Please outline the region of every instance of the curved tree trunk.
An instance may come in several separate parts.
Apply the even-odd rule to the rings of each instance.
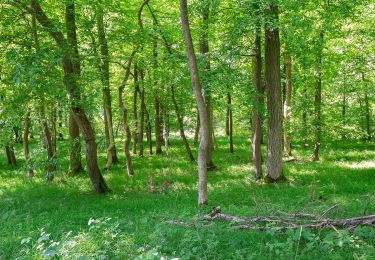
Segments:
[[[199,112],[200,120],[200,127],[201,135],[198,156],[198,174],[199,178],[198,185],[198,205],[207,204],[208,200],[207,189],[207,154],[209,147],[210,149],[209,142],[210,134],[208,117],[205,102],[202,93],[201,85],[200,84],[198,70],[194,48],[192,39],[190,31],[190,27],[188,17],[187,3],[186,0],[180,0],[180,12],[182,28],[184,36],[186,47],[186,51],[189,62],[190,74],[194,93]]]
[[[267,98],[268,120],[267,147],[266,178],[270,181],[277,181],[283,177],[282,170],[283,135],[282,122],[282,102],[281,89],[280,66],[280,50],[279,29],[267,25],[265,32],[265,56],[266,82]],[[278,7],[271,3],[268,7],[268,14],[274,25],[278,20]]]

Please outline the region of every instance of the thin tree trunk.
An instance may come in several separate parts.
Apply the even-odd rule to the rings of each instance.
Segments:
[[[291,146],[290,135],[290,117],[292,88],[292,77],[291,79],[292,73],[292,63],[291,58],[288,52],[286,51],[284,55],[285,69],[285,90],[284,107],[283,111],[284,115],[284,154],[287,156],[292,156]]]
[[[302,119],[302,126],[304,138],[304,147],[305,149],[309,146],[307,137],[308,135],[307,118],[307,112],[305,107],[303,108]],[[306,101],[307,95],[307,91],[306,87],[303,91],[304,98]]]
[[[143,70],[140,70],[141,84],[140,93],[139,93],[141,105],[140,113],[139,114],[139,134],[138,138],[139,148],[139,156],[143,156],[144,152],[143,143],[144,130],[145,106],[144,97],[145,93],[144,82],[144,74]]]
[[[262,109],[264,105],[264,89],[261,78],[262,65],[261,50],[261,30],[259,24],[254,33],[254,44],[252,60],[252,81],[254,89],[255,94],[254,105],[252,113],[252,159],[254,167],[255,177],[258,180],[262,178],[262,155],[261,151],[262,137]]]
[[[181,21],[186,47],[186,52],[189,62],[190,74],[194,93],[197,105],[199,111],[200,121],[200,127],[201,135],[198,156],[198,174],[199,178],[198,185],[198,205],[207,204],[208,200],[207,189],[207,153],[210,148],[209,144],[210,134],[208,117],[205,102],[202,93],[202,89],[200,84],[198,70],[194,48],[192,39],[190,31],[190,27],[188,18],[187,1],[185,0],[180,0],[180,11]]]
[[[227,96],[227,103],[229,114],[229,144],[230,144],[229,148],[230,153],[234,153],[233,140],[233,123],[232,106],[232,98],[230,93],[228,91]]]
[[[165,151],[166,157],[169,157],[169,111],[168,113],[167,108],[164,104],[162,107],[163,119],[163,136],[165,148]]]
[[[156,76],[156,72],[158,65],[157,59],[158,57],[158,43],[157,30],[157,26],[155,21],[153,21],[154,34],[153,41],[153,62],[154,76],[153,74],[154,82],[154,97],[155,119],[155,130],[156,150],[156,154],[158,155],[162,154],[162,139],[163,139],[161,127],[160,116],[160,104],[159,91],[158,82]]]
[[[102,91],[103,93],[103,100],[105,124],[106,130],[107,152],[107,162],[105,167],[106,169],[110,168],[112,164],[118,163],[115,144],[114,135],[112,115],[112,105],[110,89],[109,72],[109,53],[107,41],[105,33],[103,17],[103,10],[102,3],[100,0],[97,5],[96,11],[96,15],[98,32],[98,36],[100,48],[100,65],[101,79],[103,87]]]
[[[132,152],[133,154],[137,154],[137,143],[139,134],[138,127],[138,120],[137,101],[137,97],[139,90],[138,70],[136,65],[134,65],[134,86],[135,86],[133,98],[133,116],[134,126],[133,137]]]
[[[314,102],[315,112],[315,141],[313,153],[313,161],[319,161],[319,150],[321,143],[321,107],[322,85],[322,77],[321,79],[322,71],[322,52],[324,35],[323,30],[320,34],[320,42],[321,40],[320,46],[321,44],[320,49],[317,55],[317,74],[316,79],[315,98]]]
[[[230,109],[227,107],[226,111],[226,115],[225,120],[226,118],[225,122],[226,120],[225,128],[225,132],[226,136],[229,136],[230,135],[229,124]]]
[[[55,107],[52,108],[51,119],[51,134],[52,148],[54,153],[56,153],[57,149],[57,112]]]
[[[171,93],[172,101],[174,105],[176,115],[179,126],[179,130],[180,136],[182,140],[185,147],[185,149],[191,162],[195,162],[195,160],[186,137],[184,129],[184,125],[182,116],[181,116],[179,108],[175,95],[174,85],[172,83],[171,88]]]
[[[64,141],[64,137],[62,132],[63,130],[63,110],[60,108],[59,107],[58,114],[58,140],[62,141],[63,139]]]
[[[126,85],[126,83],[130,75],[131,66],[132,60],[135,54],[135,50],[131,56],[128,62],[123,81],[121,85],[118,90],[118,102],[122,118],[122,122],[123,130],[125,134],[124,148],[124,152],[126,160],[126,164],[128,176],[133,176],[134,174],[131,156],[129,150],[129,146],[131,139],[131,134],[128,122],[127,114],[127,110],[123,102],[123,91]]]
[[[29,154],[29,139],[30,121],[30,113],[29,108],[24,117],[24,123],[23,142],[24,156],[26,164],[27,170],[26,176],[30,178],[34,176],[34,174],[33,170],[31,166],[31,162]]]
[[[151,155],[153,154],[152,145],[152,128],[150,119],[150,115],[146,108],[145,112],[146,116],[146,135],[147,143],[149,150],[149,154]]]
[[[267,180],[272,182],[280,179],[283,177],[282,168],[282,159],[283,145],[282,141],[283,137],[282,120],[282,102],[281,89],[280,66],[280,50],[279,29],[274,27],[278,20],[278,6],[271,3],[268,7],[268,14],[272,21],[272,27],[268,24],[266,25],[265,36],[265,54],[266,82],[267,98],[268,120],[267,143],[267,151],[266,174]]]

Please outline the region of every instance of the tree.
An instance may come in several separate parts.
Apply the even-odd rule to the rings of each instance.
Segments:
[[[202,90],[199,79],[199,75],[193,43],[190,31],[190,27],[188,17],[187,0],[180,0],[180,11],[181,23],[185,42],[186,46],[186,53],[189,61],[189,65],[191,80],[196,101],[199,113],[200,123],[200,130],[201,134],[198,157],[198,173],[199,177],[198,188],[198,204],[200,205],[207,204],[208,199],[207,192],[207,154],[209,147],[209,124],[206,107],[202,93]]]
[[[280,66],[280,49],[279,30],[277,26],[278,18],[278,6],[274,4],[269,4],[267,11],[267,14],[269,19],[266,24],[265,35],[265,62],[267,99],[268,119],[267,142],[266,178],[271,181],[278,181],[283,177],[282,168],[282,153],[283,149],[282,140],[282,135],[283,131],[282,126],[282,104],[281,89]]]

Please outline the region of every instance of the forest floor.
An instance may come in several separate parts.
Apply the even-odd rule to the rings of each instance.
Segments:
[[[197,181],[196,166],[188,162],[181,143],[176,139],[171,140],[171,158],[153,156],[133,157],[135,176],[129,179],[124,168],[122,151],[118,151],[121,163],[103,173],[112,191],[105,195],[93,195],[89,180],[85,174],[72,178],[66,176],[63,170],[67,168],[68,159],[67,152],[68,142],[60,142],[57,155],[58,172],[53,183],[45,183],[44,172],[38,171],[33,179],[27,179],[24,174],[23,161],[19,160],[20,167],[16,169],[5,164],[4,154],[0,153],[0,259],[33,259],[55,257],[63,258],[98,259],[114,258],[125,259],[157,259],[164,258],[199,259],[314,259],[375,259],[375,231],[371,228],[358,228],[351,232],[339,229],[311,230],[298,229],[285,232],[237,230],[230,223],[206,222],[200,219],[213,207],[220,206],[223,213],[244,216],[269,216],[274,209],[290,212],[305,212],[319,215],[333,205],[338,204],[337,208],[327,213],[327,217],[337,219],[375,213],[375,143],[347,142],[323,143],[320,162],[311,162],[311,149],[306,150],[300,145],[294,145],[294,155],[298,160],[284,165],[284,172],[290,182],[264,185],[255,182],[249,159],[249,144],[245,139],[235,138],[235,154],[228,154],[226,138],[218,138],[218,147],[213,156],[218,169],[209,173],[209,205],[200,209],[197,205]],[[189,226],[167,224],[170,220],[189,222]],[[22,145],[16,145],[18,158],[22,158]],[[100,164],[104,167],[105,154],[100,154]],[[38,151],[39,156],[43,155],[44,151]],[[150,185],[150,175],[154,184]]]

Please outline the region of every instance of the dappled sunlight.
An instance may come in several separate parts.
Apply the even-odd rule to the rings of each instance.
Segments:
[[[375,169],[375,160],[372,160],[370,161],[351,162],[341,162],[337,163],[339,166],[344,167],[351,169]]]

